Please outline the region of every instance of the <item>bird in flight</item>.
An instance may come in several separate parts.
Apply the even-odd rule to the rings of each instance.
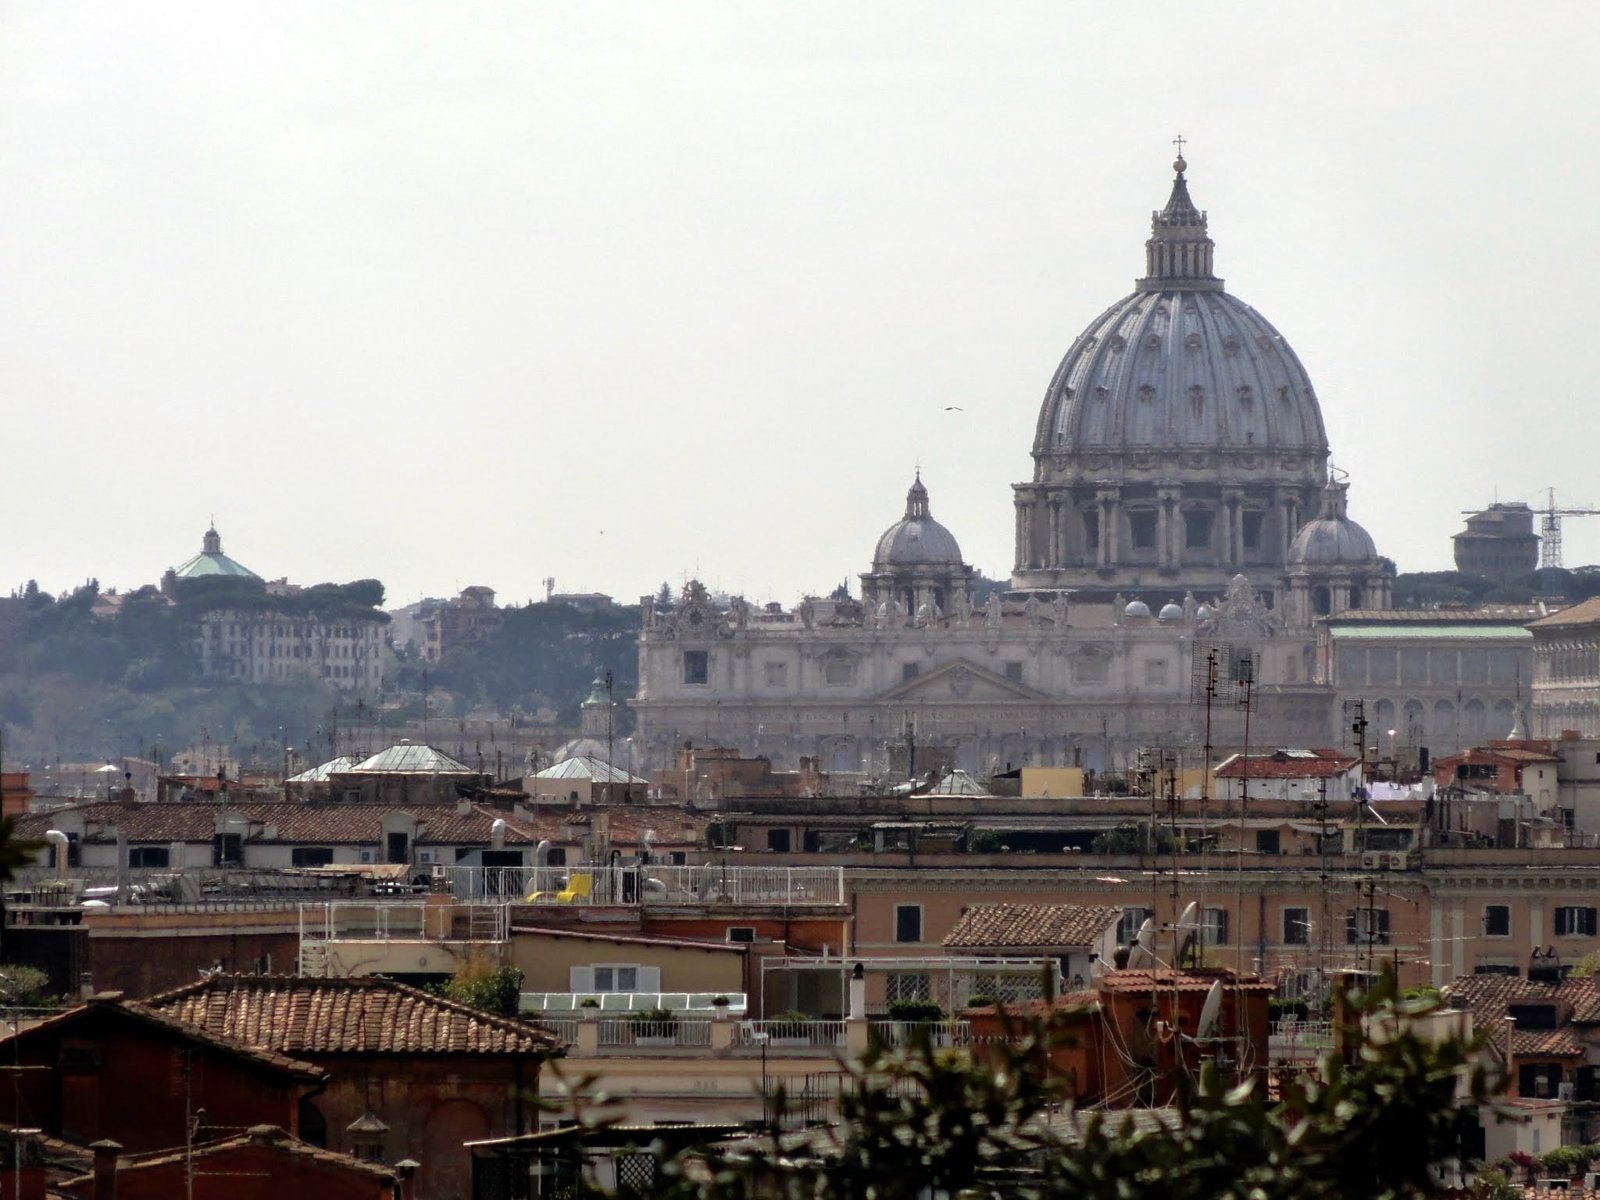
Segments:
[[[945,406],[944,411],[965,411],[961,406],[950,405]]]

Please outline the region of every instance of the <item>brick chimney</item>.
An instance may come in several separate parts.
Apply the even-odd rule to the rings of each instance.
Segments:
[[[93,1142],[89,1147],[93,1152],[93,1200],[116,1200],[118,1157],[123,1147],[118,1142],[108,1139]]]

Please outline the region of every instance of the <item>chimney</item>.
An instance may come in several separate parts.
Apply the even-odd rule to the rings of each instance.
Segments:
[[[415,1200],[415,1179],[420,1163],[413,1159],[404,1159],[394,1164],[394,1170],[399,1183],[398,1192],[399,1200]]]
[[[90,1148],[93,1152],[93,1200],[115,1200],[117,1189],[117,1177],[118,1157],[123,1147],[113,1140],[106,1139],[91,1143]]]

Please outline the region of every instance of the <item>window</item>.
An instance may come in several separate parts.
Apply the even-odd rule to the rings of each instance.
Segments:
[[[791,835],[789,829],[768,829],[767,834],[767,850],[787,853],[791,847]]]
[[[1363,908],[1346,911],[1346,944],[1388,944],[1390,927],[1389,912],[1384,908]]]
[[[67,867],[76,867],[80,865],[80,858],[79,835],[75,832],[66,833],[67,840]],[[49,854],[49,866],[55,868],[60,865],[57,860],[58,847],[53,843],[48,846]]]
[[[1555,931],[1558,936],[1594,936],[1596,932],[1596,911],[1595,907],[1575,906],[1563,906],[1555,909]]]
[[[1242,515],[1242,535],[1244,547],[1247,551],[1253,551],[1259,549],[1264,515],[1261,511],[1245,511]]]
[[[1491,937],[1509,937],[1511,933],[1510,909],[1508,905],[1491,904],[1485,906],[1483,916],[1484,935]]]
[[[1134,511],[1129,514],[1130,529],[1133,549],[1138,550],[1154,549],[1156,544],[1156,514],[1152,511]]]
[[[1285,907],[1282,911],[1282,943],[1286,945],[1299,946],[1308,945],[1311,926],[1309,909],[1304,907]]]
[[[331,865],[333,861],[333,849],[329,847],[294,847],[291,852],[291,862],[294,867],[310,867]]]
[[[1133,942],[1145,920],[1153,915],[1150,909],[1139,907],[1123,908],[1118,928],[1118,940],[1120,944],[1127,945]]]
[[[1205,511],[1188,511],[1183,514],[1185,529],[1185,545],[1187,549],[1206,549],[1211,545],[1213,513]]]
[[[1098,511],[1091,509],[1083,512],[1082,517],[1085,545],[1088,550],[1095,551],[1099,550],[1100,536],[1100,524]]]
[[[235,833],[220,833],[214,838],[214,866],[239,866],[242,862],[242,835]]]
[[[729,926],[726,931],[726,941],[730,943],[754,943],[756,932],[755,927],[740,926]]]
[[[1226,945],[1228,941],[1229,923],[1229,915],[1226,909],[1209,907],[1202,910],[1201,919],[1201,944],[1208,946]]]
[[[1277,830],[1259,830],[1256,834],[1256,852],[1266,855],[1277,855],[1282,853],[1281,844],[1281,832]]]
[[[130,868],[167,868],[170,864],[170,852],[167,846],[133,846],[128,849],[128,864]]]
[[[593,990],[599,992],[633,992],[638,990],[638,967],[630,965],[598,965],[593,968]]]
[[[696,686],[703,686],[708,683],[709,673],[708,652],[701,650],[689,650],[683,652],[683,681],[685,685]]]
[[[769,662],[764,664],[764,682],[767,687],[787,687],[787,664],[779,662]]]
[[[410,862],[409,843],[409,836],[404,832],[391,832],[386,835],[386,862],[392,864],[401,864]]]
[[[895,907],[895,941],[899,943],[919,943],[922,939],[922,906],[918,904],[902,904]]]
[[[892,973],[886,976],[885,1000],[889,1003],[900,1001],[929,1001],[932,994],[929,978],[926,974]]]
[[[836,686],[846,686],[854,683],[856,667],[855,661],[849,657],[835,656],[826,660],[823,667],[823,677],[826,684]]]
[[[1071,669],[1074,683],[1082,685],[1097,685],[1106,684],[1108,677],[1108,658],[1097,655],[1081,655],[1073,659]]]
[[[902,682],[908,682],[917,678],[920,673],[920,665],[916,663],[904,663],[901,667],[901,676]]]
[[[1229,680],[1236,683],[1255,682],[1255,660],[1253,650],[1233,648],[1230,653],[1229,668]]]
[[[1023,663],[1019,661],[1011,661],[1004,664],[1004,677],[1011,682],[1019,683],[1023,682]]]

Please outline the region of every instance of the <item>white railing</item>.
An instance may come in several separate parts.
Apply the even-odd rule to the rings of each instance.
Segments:
[[[1281,1020],[1272,1023],[1270,1027],[1270,1037],[1276,1041],[1298,1043],[1307,1046],[1331,1047],[1333,1043],[1333,1026],[1331,1022],[1321,1021]]]
[[[580,1023],[577,1018],[553,1018],[540,1016],[535,1019],[537,1024],[551,1031],[557,1038],[560,1044],[566,1046],[572,1046],[576,1044],[578,1039],[578,1027]]]
[[[598,1043],[600,1047],[668,1046],[702,1048],[709,1048],[711,1044],[711,1021],[679,1018],[656,1020],[641,1020],[633,1018],[603,1018],[599,1020]]]
[[[764,1034],[768,1047],[834,1049],[845,1046],[845,1022],[821,1020],[781,1020],[741,1021],[737,1028],[737,1045],[759,1050]]]
[[[299,905],[301,941],[418,940],[457,941],[485,940],[504,941],[508,935],[509,919],[506,905],[428,904],[402,901],[378,902],[351,901]]]
[[[645,866],[487,867],[434,866],[431,871],[436,890],[447,891],[458,899],[582,905],[691,905],[713,903],[836,906],[844,904],[843,868],[828,867],[726,866],[710,863],[696,866],[653,864]]]
[[[955,1047],[969,1045],[970,1033],[968,1021],[952,1020],[932,1022],[913,1022],[889,1020],[870,1020],[869,1027],[872,1036],[883,1044],[897,1049],[912,1045],[919,1037],[928,1037],[933,1047]]]

